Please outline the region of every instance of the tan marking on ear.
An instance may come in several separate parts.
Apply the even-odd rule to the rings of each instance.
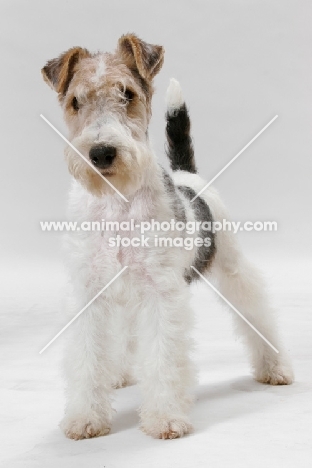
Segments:
[[[48,85],[62,96],[64,96],[74,75],[76,66],[80,60],[87,57],[91,57],[91,54],[87,50],[80,47],[74,47],[65,52],[58,57],[47,62],[45,66],[41,71],[44,79]]]
[[[133,34],[128,34],[120,37],[118,44],[118,51],[125,63],[130,69],[133,68],[137,70],[143,79],[152,80],[156,74],[160,71],[164,60],[164,49],[162,46],[149,44],[143,41]]]

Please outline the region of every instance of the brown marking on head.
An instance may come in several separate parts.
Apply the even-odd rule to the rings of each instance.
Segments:
[[[164,59],[164,50],[162,46],[148,44],[133,34],[128,34],[121,37],[118,42],[118,50],[126,65],[131,69],[136,69],[142,78],[150,82],[161,69]]]
[[[164,58],[164,49],[162,46],[149,44],[139,38],[133,34],[128,34],[122,36],[119,40],[116,55],[119,56],[121,61],[125,63],[146,94],[148,107],[150,107],[151,103],[151,100],[154,90],[152,83],[153,79],[160,70],[163,64]]]
[[[82,60],[75,66],[75,73],[68,87],[66,94],[62,98],[65,120],[70,130],[71,136],[78,136],[86,126],[92,123],[102,115],[112,115],[126,127],[130,128],[133,136],[139,140],[146,133],[151,113],[149,94],[143,88],[132,72],[120,59],[119,55],[106,53],[98,53]]]
[[[75,72],[76,66],[82,58],[90,57],[91,55],[87,50],[80,47],[74,47],[65,52],[55,59],[48,61],[41,71],[44,79],[52,89],[53,89],[62,97],[66,94],[67,90]]]

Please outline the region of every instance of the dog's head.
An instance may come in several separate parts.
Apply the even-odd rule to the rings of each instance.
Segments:
[[[49,61],[42,70],[45,81],[57,92],[69,130],[69,138],[74,147],[82,153],[98,171],[102,174],[119,190],[126,195],[134,192],[139,188],[149,165],[151,156],[148,145],[148,126],[151,115],[151,100],[153,92],[153,79],[163,65],[164,49],[160,46],[147,44],[134,35],[130,34],[120,37],[116,52],[91,54],[88,50],[78,47],[70,49],[57,58]],[[112,188],[69,146],[65,151],[70,173],[92,193],[96,195],[111,193]]]

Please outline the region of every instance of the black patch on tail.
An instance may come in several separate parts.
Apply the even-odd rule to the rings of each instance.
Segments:
[[[202,275],[209,268],[216,252],[215,232],[204,230],[201,227],[197,236],[203,239],[210,238],[210,246],[203,245],[197,248],[196,256],[193,265]],[[191,204],[194,211],[195,219],[197,221],[206,222],[213,222],[213,218],[209,207],[205,201],[201,197],[197,197]],[[196,196],[196,192],[191,188],[187,186],[178,186],[177,188],[182,192],[185,197],[191,200]],[[185,270],[184,277],[187,283],[190,283],[196,279],[200,279],[199,275],[191,268]]]
[[[167,123],[166,127],[167,145],[166,152],[169,159],[171,167],[173,171],[182,170],[192,173],[196,173],[197,171],[194,159],[194,151],[190,134],[190,120],[188,110],[184,103],[179,109],[175,109],[172,113],[167,112],[166,115]]]

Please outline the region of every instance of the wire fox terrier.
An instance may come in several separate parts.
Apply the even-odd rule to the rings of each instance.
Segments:
[[[137,382],[141,387],[143,398],[140,414],[142,431],[154,437],[166,439],[180,437],[192,430],[188,416],[196,374],[191,361],[193,313],[190,309],[190,284],[200,277],[193,267],[204,276],[213,275],[218,282],[219,291],[279,350],[278,354],[241,319],[234,314],[237,331],[244,337],[250,355],[256,381],[275,385],[292,383],[293,375],[287,356],[279,341],[272,309],[268,303],[261,276],[239,251],[233,231],[205,232],[198,223],[192,238],[202,240],[191,249],[162,245],[118,246],[109,242],[112,233],[76,231],[67,238],[69,268],[71,273],[70,313],[74,314],[84,306],[126,265],[128,269],[100,295],[70,327],[71,337],[66,351],[65,368],[67,383],[67,400],[65,414],[61,426],[68,438],[81,439],[104,435],[110,432],[113,414],[111,395],[114,388]],[[167,94],[167,152],[172,170],[170,174],[159,165],[150,146],[148,134],[153,91],[153,79],[162,67],[164,56],[163,47],[146,43],[131,33],[120,38],[115,53],[92,53],[77,46],[48,62],[42,71],[45,81],[57,92],[69,130],[69,140],[88,160],[128,201],[123,198],[70,147],[66,148],[65,155],[73,181],[70,193],[69,210],[71,218],[79,222],[102,220],[116,222],[135,221],[135,230],[115,230],[114,235],[131,239],[139,234],[139,223],[153,220],[160,222],[216,221],[226,219],[227,214],[217,192],[210,187],[192,202],[190,202],[207,183],[197,175],[190,131],[189,116],[178,81],[171,80]],[[148,233],[151,238],[164,237],[173,239],[182,235],[179,229],[157,231],[152,227]]]

